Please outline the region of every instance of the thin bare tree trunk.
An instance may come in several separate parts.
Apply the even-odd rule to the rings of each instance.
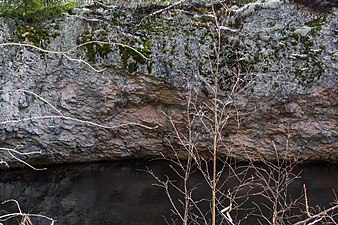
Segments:
[[[216,225],[216,188],[217,182],[216,178],[217,172],[217,154],[218,142],[220,130],[218,118],[219,117],[218,106],[218,84],[219,74],[220,52],[220,40],[221,38],[219,26],[218,22],[214,8],[212,8],[213,12],[215,16],[215,22],[217,30],[217,37],[214,48],[215,49],[216,57],[216,62],[214,74],[213,73],[214,79],[214,86],[213,91],[214,89],[213,110],[213,127],[214,125],[213,133],[214,131],[213,138],[213,169],[212,174],[213,172],[212,179],[212,200],[211,204],[212,218],[212,225]]]
[[[215,211],[216,205],[216,174],[217,166],[216,168],[217,158],[217,146],[218,132],[218,128],[217,123],[218,125],[217,110],[217,91],[215,91],[214,100],[214,128],[213,147],[213,169],[212,188],[212,199],[211,203],[212,215],[212,225],[215,225],[216,223],[216,209]]]

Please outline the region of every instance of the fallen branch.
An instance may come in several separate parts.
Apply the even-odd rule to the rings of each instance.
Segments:
[[[338,204],[334,206],[332,206],[332,207],[325,210],[308,218],[304,220],[298,222],[293,225],[300,225],[305,224],[310,221],[316,219],[317,219],[324,216],[328,213],[337,209],[338,209]]]

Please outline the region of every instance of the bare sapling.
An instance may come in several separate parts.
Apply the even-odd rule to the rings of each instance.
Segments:
[[[242,167],[226,153],[229,153],[223,141],[223,134],[228,124],[228,120],[238,114],[234,99],[236,94],[243,89],[242,72],[239,66],[234,66],[231,72],[233,82],[229,91],[220,88],[222,77],[225,75],[220,72],[221,68],[222,37],[226,27],[220,23],[216,14],[216,10],[213,8],[213,22],[209,22],[209,28],[212,34],[212,53],[208,55],[208,78],[199,73],[195,75],[200,86],[204,86],[208,91],[208,96],[203,96],[199,88],[191,81],[187,80],[187,87],[188,91],[186,102],[185,123],[183,127],[177,124],[173,115],[167,115],[173,128],[172,140],[168,141],[174,154],[173,158],[164,157],[171,163],[171,167],[175,172],[183,184],[179,186],[167,176],[164,180],[157,177],[153,171],[148,172],[155,177],[158,185],[164,188],[175,213],[182,224],[237,224],[241,221],[236,217],[236,212],[248,198],[248,190],[244,191],[248,187],[251,182],[247,167]],[[203,197],[194,195],[200,186],[207,186],[210,191],[210,196]],[[181,194],[181,199],[174,199],[174,195],[170,190],[170,186]],[[191,178],[197,174],[203,178],[197,183]],[[229,183],[236,184],[235,187],[228,188]],[[184,160],[181,159],[182,155],[185,156]],[[177,206],[181,207],[181,212]],[[205,207],[206,203],[210,206]]]
[[[167,224],[209,224],[213,225],[220,224],[241,224],[250,216],[256,216],[258,224],[268,224],[275,225],[290,224],[290,220],[298,225],[318,221],[334,221],[336,205],[328,209],[315,214],[307,214],[307,219],[301,221],[298,215],[294,215],[294,210],[299,208],[302,203],[303,195],[293,198],[289,192],[290,185],[300,177],[301,173],[296,170],[300,164],[299,159],[288,157],[289,147],[289,135],[286,136],[286,145],[281,154],[272,140],[271,148],[275,155],[276,161],[272,163],[259,156],[260,164],[256,163],[257,158],[253,159],[247,154],[248,163],[244,166],[231,157],[231,149],[228,149],[224,141],[224,133],[229,126],[230,119],[236,118],[239,128],[241,115],[236,104],[236,95],[250,86],[254,81],[254,76],[246,69],[244,74],[240,59],[231,68],[231,84],[229,89],[225,90],[221,88],[225,74],[222,67],[222,53],[224,46],[222,44],[223,32],[237,32],[235,30],[226,26],[220,21],[214,8],[212,8],[214,21],[208,25],[212,35],[212,54],[208,55],[209,72],[207,76],[200,74],[195,74],[200,85],[204,86],[209,96],[203,96],[200,89],[191,81],[186,81],[188,90],[184,126],[175,121],[175,115],[167,115],[173,129],[172,139],[168,141],[174,156],[173,158],[163,157],[170,162],[172,168],[177,175],[177,179],[169,178],[161,179],[152,171],[148,171],[157,180],[157,185],[164,188],[172,206],[174,214],[179,217],[178,221],[173,218]],[[210,193],[208,197],[194,195],[202,185],[209,187]],[[199,175],[204,178],[197,183],[192,177]],[[255,206],[251,208],[242,208],[245,203],[250,203]],[[180,194],[180,198],[177,198],[170,187]],[[256,204],[252,198],[259,198],[261,202]],[[245,215],[239,216],[239,211],[244,211]],[[228,184],[234,184],[230,189]],[[248,82],[247,77],[252,77]],[[204,207],[207,202],[208,208]],[[246,154],[245,149],[242,154]]]

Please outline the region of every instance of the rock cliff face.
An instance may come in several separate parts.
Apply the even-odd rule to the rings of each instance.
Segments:
[[[49,52],[29,46],[6,45],[0,47],[0,148],[14,148],[21,144],[20,152],[42,151],[28,156],[17,156],[33,164],[45,164],[69,162],[83,162],[132,158],[150,158],[173,155],[170,145],[180,150],[173,137],[173,128],[167,115],[171,115],[176,126],[184,131],[189,87],[193,87],[197,103],[205,102],[212,97],[209,84],[213,84],[212,71],[219,64],[220,101],[235,88],[236,92],[231,97],[231,106],[237,110],[230,117],[222,134],[223,144],[222,153],[244,160],[248,157],[272,160],[278,155],[286,157],[298,157],[305,160],[319,160],[338,161],[337,128],[337,56],[338,12],[333,3],[324,10],[317,11],[298,3],[286,3],[280,0],[262,0],[238,6],[221,4],[205,5],[194,3],[185,3],[159,13],[150,14],[164,7],[156,5],[134,9],[96,5],[74,10],[63,17],[37,24],[29,24],[9,19],[0,19],[0,43],[19,42],[37,46]],[[220,31],[220,50],[216,55],[213,48],[215,41],[215,15],[217,15]],[[203,128],[198,140],[205,151],[212,142]],[[0,153],[0,160],[8,162],[16,161],[3,149]]]

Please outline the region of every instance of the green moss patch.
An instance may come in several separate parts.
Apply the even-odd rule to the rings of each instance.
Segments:
[[[318,79],[322,76],[323,72],[323,63],[320,57],[321,53],[324,50],[320,48],[318,49],[316,48],[314,43],[309,36],[303,36],[293,33],[290,37],[293,48],[298,49],[298,53],[290,54],[289,59],[292,60],[292,63],[294,70],[295,75],[299,82],[304,85],[310,84],[312,82],[316,79]]]
[[[90,63],[95,63],[97,59],[97,57],[106,58],[109,53],[112,52],[112,48],[111,48],[110,44],[103,44],[92,42],[94,43],[89,43],[84,46],[86,49],[86,57]],[[92,32],[85,32],[82,37],[81,36],[77,42],[77,44],[82,44],[88,42],[100,40],[101,39],[96,39],[96,35],[97,36],[101,36],[97,38],[105,38],[105,33],[99,32],[96,33]]]
[[[42,22],[48,19],[52,19],[61,16],[63,12],[71,10],[75,6],[73,1],[65,4],[62,0],[58,2],[56,1],[52,4],[46,5],[43,1],[14,1],[10,4],[0,3],[0,17],[11,18],[17,21],[23,21],[27,23],[33,23]]]
[[[45,29],[38,26],[28,25],[21,25],[23,26],[18,26],[16,30],[16,34],[19,41],[20,42],[29,42],[36,46],[42,47],[46,47],[50,42],[50,37],[55,38],[61,34],[57,32],[50,34],[49,34],[48,30]]]

